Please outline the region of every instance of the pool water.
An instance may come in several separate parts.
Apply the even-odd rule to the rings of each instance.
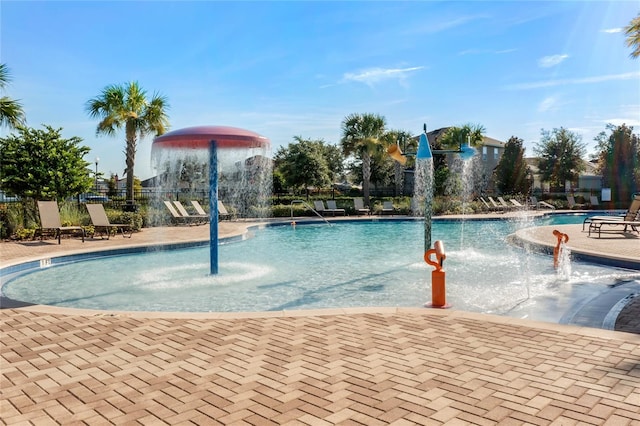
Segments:
[[[2,287],[4,297],[33,303],[69,307],[107,310],[204,312],[289,310],[365,306],[420,307],[431,299],[431,267],[423,261],[424,234],[422,221],[402,221],[354,222],[269,227],[255,231],[251,239],[221,245],[219,252],[220,275],[209,276],[209,248],[205,247],[105,257],[46,268],[13,279]],[[443,240],[447,258],[444,263],[447,303],[456,309],[516,316],[557,322],[577,303],[597,296],[619,281],[638,279],[638,272],[574,261],[560,273],[554,269],[552,256],[528,253],[505,242],[506,236],[519,228],[536,224],[581,223],[582,217],[570,217],[522,221],[437,221],[433,224],[432,241]]]

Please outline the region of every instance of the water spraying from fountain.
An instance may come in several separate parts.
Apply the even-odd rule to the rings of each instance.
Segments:
[[[270,161],[267,157],[270,146],[269,140],[261,135],[245,130],[232,127],[218,126],[202,126],[180,129],[155,138],[152,147],[152,156],[156,161],[156,165],[170,164],[169,169],[177,170],[176,160],[181,157],[182,165],[179,169],[180,173],[171,174],[166,173],[167,180],[172,183],[182,175],[184,164],[184,153],[194,156],[196,151],[207,153],[207,161],[200,165],[208,164],[208,177],[210,220],[210,272],[213,276],[218,273],[218,224],[219,214],[218,210],[219,188],[234,202],[234,207],[242,211],[255,210],[253,216],[260,216],[260,211],[266,211],[265,203],[268,202],[265,188],[268,187],[270,196]],[[169,152],[173,156],[165,156]]]

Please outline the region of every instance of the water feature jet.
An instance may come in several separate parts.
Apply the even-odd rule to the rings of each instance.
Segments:
[[[257,149],[264,157],[271,144],[268,138],[253,132],[238,128],[226,126],[197,126],[172,131],[155,138],[152,144],[152,153],[162,150],[208,150],[209,176],[210,252],[210,275],[218,274],[218,220],[219,216],[218,205],[218,150],[227,149],[241,149],[245,154]]]

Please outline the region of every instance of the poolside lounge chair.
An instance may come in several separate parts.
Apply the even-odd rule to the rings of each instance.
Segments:
[[[634,231],[640,233],[638,229],[640,226],[640,195],[635,195],[630,207],[624,215],[616,216],[591,216],[586,218],[583,222],[583,231],[586,223],[589,223],[588,235],[590,236],[591,232],[597,230],[599,238],[602,231],[602,226],[624,226],[621,232],[626,232],[629,227]],[[606,229],[606,231],[611,231],[613,232],[620,231],[620,228],[615,228],[613,229]]]
[[[128,232],[128,238],[132,238],[132,226],[129,224],[111,224],[102,204],[86,204],[86,207],[89,213],[95,232],[99,232],[102,240],[102,234],[106,234],[108,239],[110,238],[111,230],[115,230],[116,234],[120,230],[124,238]]]
[[[533,207],[534,205],[534,208],[539,208],[543,207],[555,210],[555,207],[552,205],[543,201],[539,201],[538,202],[537,197],[533,196],[530,197],[530,202]]]
[[[488,197],[488,198],[491,204],[494,208],[494,210],[503,212],[507,211],[507,208],[494,200],[493,197],[489,196]]]
[[[177,211],[173,204],[169,201],[163,201],[164,205],[166,206],[170,213],[172,218],[172,223],[177,224],[190,224],[188,225],[194,224],[194,220],[188,216],[184,216]]]
[[[518,209],[526,209],[526,206],[522,204],[517,200],[512,198],[512,199],[508,200]]]
[[[383,215],[386,213],[391,214],[393,215],[395,210],[393,205],[392,201],[383,201],[382,213]]]
[[[203,208],[197,200],[191,200],[191,203],[197,214],[202,216],[203,215],[207,215],[206,211]]]
[[[221,200],[218,200],[217,203],[219,220],[228,219],[232,216],[230,214]]]
[[[516,207],[515,206],[514,204],[510,204],[506,202],[503,197],[499,196],[497,198],[501,206],[506,210],[512,210]]]
[[[335,217],[336,213],[341,213],[342,215],[346,215],[346,213],[345,209],[339,208],[338,209],[335,200],[327,200],[327,211],[330,211]]]
[[[500,210],[498,206],[491,206],[483,197],[479,197],[479,198],[484,205],[488,211],[503,211],[501,208]]]
[[[323,201],[321,200],[315,200],[314,203],[314,209],[318,214],[323,215],[326,213],[326,209]]]
[[[41,225],[39,230],[40,238],[42,241],[44,233],[53,231],[55,238],[57,238],[59,245],[61,242],[61,234],[66,233],[81,233],[83,243],[85,239],[85,231],[83,227],[79,226],[62,226],[57,201],[38,201],[38,208],[40,219],[40,223]]]
[[[364,206],[364,202],[362,197],[357,197],[353,199],[354,203],[354,207],[357,214],[363,214],[367,215],[370,214],[370,209]]]
[[[176,200],[177,201],[172,201],[179,214],[186,218],[190,218],[194,223],[198,224],[207,223],[209,220],[209,215],[205,213],[204,215],[197,214],[193,215],[188,212],[181,202]]]

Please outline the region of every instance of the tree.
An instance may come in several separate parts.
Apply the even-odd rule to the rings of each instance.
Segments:
[[[97,126],[96,135],[105,134],[111,136],[115,135],[120,128],[124,127],[126,144],[126,167],[127,183],[126,194],[127,200],[134,200],[134,165],[138,139],[142,139],[150,133],[157,137],[165,132],[169,125],[167,113],[168,105],[166,98],[156,93],[148,100],[145,92],[136,81],[121,85],[111,85],[104,88],[101,94],[87,102],[86,109],[90,117],[102,119]]]
[[[479,187],[484,187],[484,180],[472,175],[463,175],[464,168],[462,161],[448,161],[444,155],[436,155],[434,158],[434,190],[436,195],[457,195],[469,196],[473,193],[472,182]],[[476,146],[482,143],[485,130],[484,125],[468,123],[462,126],[453,126],[448,128],[442,133],[436,134],[433,149],[457,150],[464,145]],[[466,168],[467,173],[474,173],[474,168]]]
[[[36,200],[63,199],[85,192],[93,186],[93,180],[89,170],[90,163],[83,159],[90,151],[89,147],[80,145],[82,139],[78,137],[67,139],[61,137],[61,129],[55,129],[45,124],[45,130],[34,129],[23,126],[18,126],[18,135],[12,134],[4,138],[0,138],[0,156],[3,160],[0,164],[0,188],[9,194]]]
[[[538,165],[541,175],[542,180],[550,183],[552,188],[558,191],[562,191],[566,181],[576,181],[580,172],[585,169],[582,158],[585,154],[585,145],[580,141],[582,137],[562,127],[556,128],[551,131],[541,130],[541,140],[535,145],[534,152],[540,157]]]
[[[630,54],[631,58],[636,58],[640,57],[640,12],[638,16],[633,19],[625,29],[626,39],[626,45],[632,48],[632,52]]]
[[[468,142],[471,146],[475,146],[483,141],[483,136],[486,130],[481,124],[464,124],[462,127],[449,127],[443,135],[439,139],[439,143],[446,149],[456,149]]]
[[[346,117],[341,124],[342,134],[341,143],[343,152],[345,156],[355,156],[362,161],[362,182],[364,201],[365,205],[370,205],[370,196],[369,191],[371,172],[371,156],[376,150],[380,149],[380,142],[379,140],[384,133],[386,124],[385,118],[375,114],[366,113],[364,114],[352,114]]]
[[[26,121],[22,105],[17,101],[3,95],[0,99],[0,126],[4,126],[16,129],[18,126],[25,125]],[[7,68],[6,64],[0,64],[0,90],[4,91],[5,87],[11,80],[8,68]]]
[[[633,193],[640,191],[640,139],[638,135],[633,134],[633,127],[629,127],[624,124],[618,127],[608,123],[607,128],[610,132],[609,136],[603,131],[594,139],[597,143],[597,152],[595,156],[598,162],[598,170],[603,177],[603,185],[612,189],[613,199],[619,201],[629,201]]]
[[[503,154],[496,168],[495,175],[495,180],[497,187],[501,193],[508,194],[529,194],[532,182],[530,169],[525,161],[524,156],[525,150],[522,139],[512,136],[505,145]]]
[[[282,175],[287,186],[295,188],[304,188],[308,192],[308,188],[312,186],[320,188],[328,186],[331,182],[330,170],[325,156],[324,141],[303,139],[301,136],[294,136],[295,143],[290,144],[287,148],[281,147],[277,153],[274,160],[276,169]]]

